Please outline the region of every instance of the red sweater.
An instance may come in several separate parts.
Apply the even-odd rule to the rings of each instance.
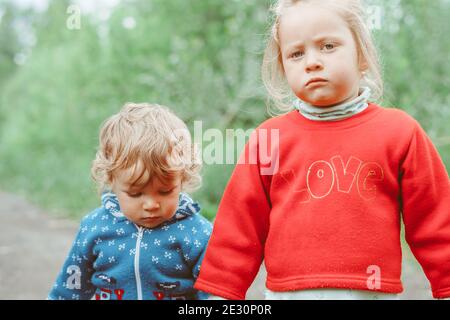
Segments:
[[[267,271],[266,287],[274,292],[317,288],[340,288],[399,293],[403,291],[401,280],[401,264],[400,221],[403,216],[406,240],[429,280],[435,298],[450,297],[450,191],[448,174],[435,148],[418,122],[401,110],[385,108],[370,103],[366,110],[348,119],[332,122],[320,122],[308,120],[295,111],[267,120],[255,130],[254,135],[247,144],[224,192],[215,221],[212,234],[195,288],[230,299],[243,299],[255,277],[264,258]]]

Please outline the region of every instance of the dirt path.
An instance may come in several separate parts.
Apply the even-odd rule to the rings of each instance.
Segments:
[[[68,252],[78,226],[77,222],[51,217],[27,202],[18,196],[0,192],[0,299],[45,299]],[[428,282],[415,261],[411,256],[408,250],[405,254],[402,280],[404,284],[405,290],[401,297],[403,299],[431,299]],[[260,272],[248,292],[247,299],[263,299],[265,271],[262,267]]]
[[[67,254],[77,228],[77,224],[71,221],[55,219],[48,216],[17,196],[0,192],[0,299],[45,299]]]

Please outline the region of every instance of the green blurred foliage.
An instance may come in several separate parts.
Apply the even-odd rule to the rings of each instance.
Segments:
[[[38,204],[59,214],[79,217],[98,205],[98,197],[90,177],[90,165],[96,151],[99,127],[104,119],[121,108],[126,101],[155,102],[169,106],[193,129],[194,121],[203,121],[203,130],[210,128],[253,128],[268,117],[265,104],[266,94],[260,79],[260,66],[268,24],[268,8],[270,1],[253,0],[237,1],[203,0],[178,1],[148,0],[124,1],[113,9],[109,19],[101,19],[96,16],[82,15],[80,29],[71,30],[66,27],[68,1],[52,1],[46,13],[27,13],[35,31],[37,42],[25,64],[18,66],[13,63],[14,53],[19,52],[17,38],[9,26],[13,18],[23,14],[2,2],[0,7],[4,12],[0,26],[0,187],[26,196]],[[374,31],[383,59],[386,84],[385,105],[403,108],[417,118],[433,139],[448,167],[450,163],[450,133],[448,127],[450,116],[449,74],[450,66],[448,59],[449,46],[448,1],[405,0],[380,2],[384,10],[381,30]],[[202,205],[204,214],[212,219],[234,165],[204,165],[204,187],[193,195]],[[135,22],[134,28],[125,28],[130,20]]]
[[[13,74],[16,68],[14,61],[15,54],[18,52],[19,48],[18,40],[13,29],[12,24],[14,17],[18,15],[13,6],[4,4],[5,6],[2,12],[3,13],[0,22],[0,88],[12,73]]]

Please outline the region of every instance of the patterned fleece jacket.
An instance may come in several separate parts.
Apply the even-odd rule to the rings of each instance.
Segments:
[[[199,273],[200,267],[212,228],[211,223],[200,215],[200,206],[184,193],[180,193],[179,204],[174,217],[155,228],[148,229],[134,224],[121,213],[117,198],[112,192],[102,194],[102,205],[83,218],[77,235],[60,273],[47,299],[95,299],[99,300],[146,299],[205,299],[209,295],[193,288],[194,283]]]

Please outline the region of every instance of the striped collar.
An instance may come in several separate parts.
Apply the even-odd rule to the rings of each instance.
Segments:
[[[350,101],[330,107],[316,107],[309,104],[297,98],[294,102],[294,107],[306,118],[310,120],[321,121],[336,121],[348,118],[365,110],[368,106],[368,100],[371,94],[371,91],[369,87],[361,87],[358,97]]]

